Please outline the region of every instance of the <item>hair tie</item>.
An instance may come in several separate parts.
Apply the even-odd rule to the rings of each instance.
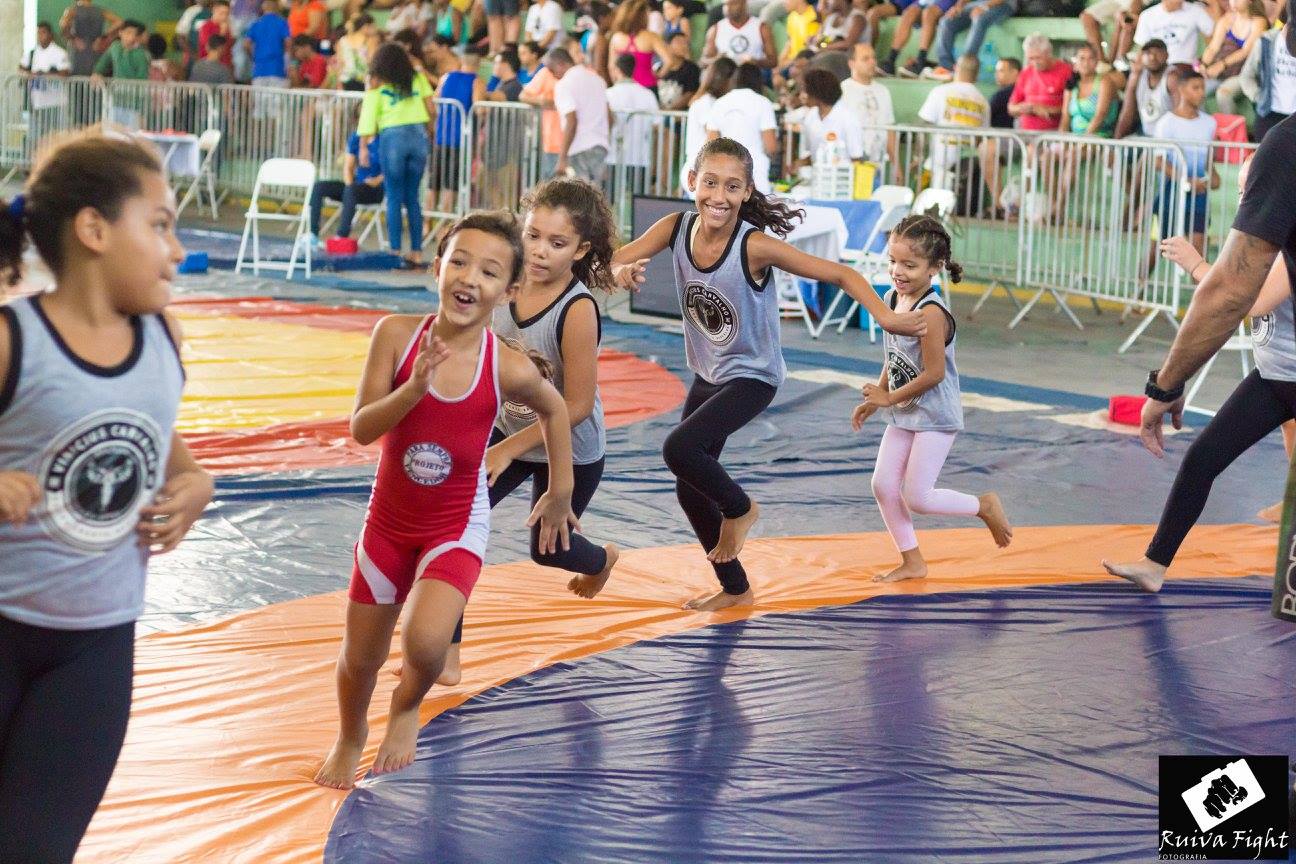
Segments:
[[[25,195],[20,193],[12,198],[8,206],[8,210],[9,214],[15,221],[22,222],[25,214]]]

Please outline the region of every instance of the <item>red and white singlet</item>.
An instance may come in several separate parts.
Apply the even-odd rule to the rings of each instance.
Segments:
[[[458,399],[442,398],[432,387],[399,423],[385,434],[363,530],[355,548],[355,561],[349,593],[351,600],[368,604],[403,604],[416,579],[430,578],[448,582],[468,597],[479,575],[489,535],[489,500],[484,456],[501,401],[498,378],[498,349],[495,337],[487,328],[483,333],[476,374],[466,393]],[[421,343],[435,318],[430,315],[418,328],[404,351],[393,380],[393,389],[409,379]]]

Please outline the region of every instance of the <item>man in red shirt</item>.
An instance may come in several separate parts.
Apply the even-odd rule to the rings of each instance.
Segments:
[[[1026,37],[1023,44],[1026,66],[1021,72],[1010,97],[1008,110],[1010,115],[1018,119],[1018,128],[1031,131],[1057,131],[1060,125],[1063,97],[1072,72],[1072,66],[1053,57],[1051,42],[1046,36],[1036,33]]]
[[[211,9],[211,17],[201,24],[198,35],[199,45],[199,57],[206,57],[208,42],[212,35],[219,34],[225,37],[226,42],[219,55],[219,62],[233,69],[232,52],[233,41],[230,25],[230,5],[228,0],[215,0]]]
[[[327,60],[317,52],[315,40],[310,35],[300,34],[291,39],[291,51],[296,64],[290,71],[292,86],[318,89],[322,87],[328,74]]]

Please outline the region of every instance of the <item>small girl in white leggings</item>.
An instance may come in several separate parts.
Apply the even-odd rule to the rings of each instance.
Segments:
[[[958,376],[954,360],[956,323],[931,281],[944,268],[952,282],[961,281],[962,267],[951,259],[951,238],[942,224],[931,216],[911,215],[902,220],[890,234],[888,249],[892,287],[884,301],[896,312],[921,310],[928,327],[923,337],[884,335],[885,360],[880,382],[863,386],[864,402],[855,408],[851,420],[857,432],[867,418],[880,409],[887,424],[876,459],[871,486],[886,525],[902,557],[901,565],[874,578],[877,582],[926,577],[928,568],[918,547],[911,514],[976,516],[983,520],[1000,548],[1008,546],[1013,533],[998,495],[989,492],[978,497],[934,486],[963,421]]]

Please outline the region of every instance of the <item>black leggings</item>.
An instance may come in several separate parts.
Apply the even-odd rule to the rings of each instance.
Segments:
[[[663,447],[663,459],[676,478],[677,497],[703,548],[709,552],[718,542],[723,518],[736,518],[750,511],[751,501],[739,484],[730,477],[718,460],[728,437],[760,414],[774,399],[776,388],[762,381],[742,377],[717,386],[695,376],[684,406],[681,422],[667,437]],[[739,561],[711,565],[726,594],[740,595],[750,589],[746,574]]]
[[[1287,421],[1296,417],[1296,382],[1265,380],[1254,370],[1239,385],[1189,448],[1178,472],[1155,535],[1145,554],[1152,561],[1167,567],[1171,564],[1183,540],[1201,514],[1215,478],[1243,453]]]
[[[607,553],[603,548],[590,542],[582,534],[570,533],[570,549],[549,554],[542,553],[539,548],[539,523],[531,528],[530,550],[531,558],[535,563],[586,575],[595,575],[603,570],[607,562]],[[531,501],[533,507],[547,490],[549,483],[549,464],[514,460],[497,479],[488,492],[491,509],[505,498],[528,478],[533,478]],[[593,463],[573,466],[574,483],[572,497],[572,511],[578,518],[583,514],[599,485],[606,461],[601,458]],[[458,644],[462,639],[462,615],[452,638],[452,643]],[[490,445],[493,446],[504,439],[503,433],[496,429],[491,434]]]
[[[105,790],[123,744],[130,709],[133,669],[134,623],[96,630],[56,630],[24,624],[0,616],[0,863],[70,862]]]

